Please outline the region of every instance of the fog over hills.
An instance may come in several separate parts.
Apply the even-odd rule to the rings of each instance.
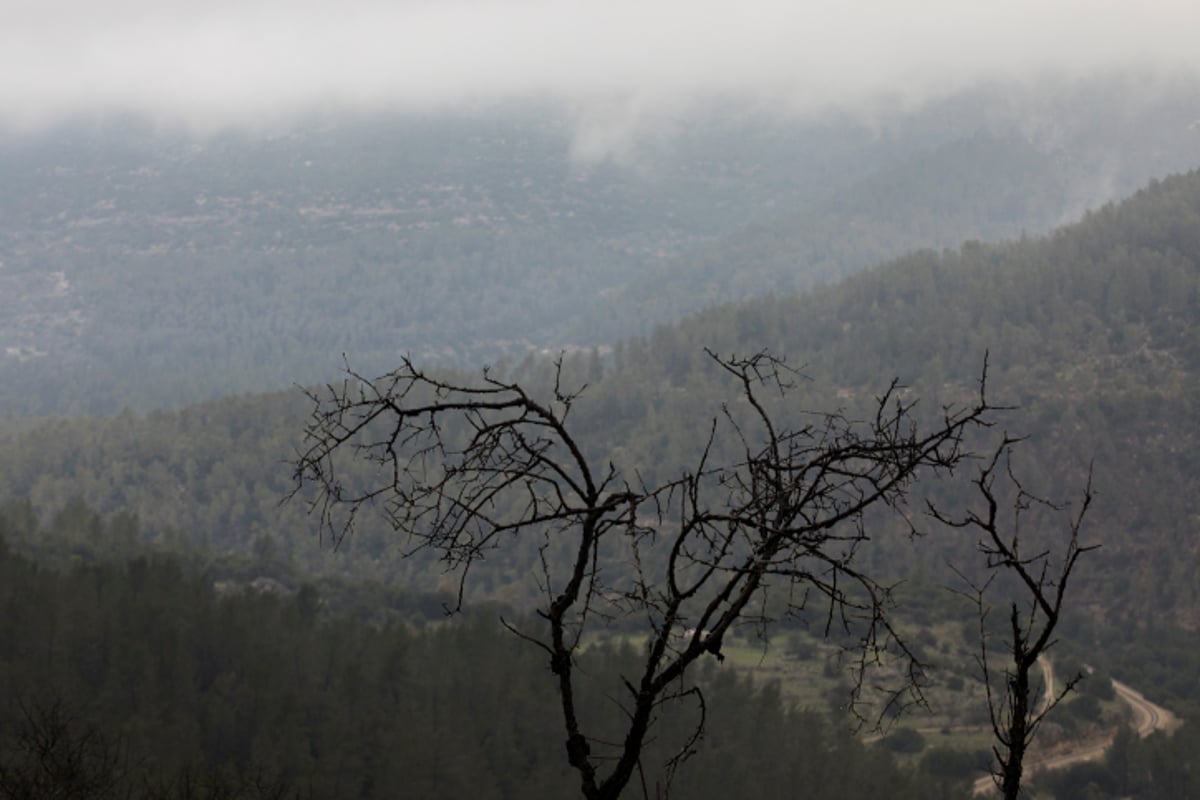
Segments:
[[[1062,553],[1087,486],[1090,508],[1046,683],[1092,673],[1039,731],[1039,744],[1084,765],[1024,772],[1022,791],[1059,797],[1195,797],[1200,754],[1200,458],[1200,5],[1173,0],[950,3],[627,0],[115,0],[0,2],[0,607],[0,795],[36,796],[88,784],[88,797],[566,797],[595,764],[616,763],[649,794],[775,797],[964,797],[993,759],[987,662],[1013,654],[1027,587],[996,572],[975,537],[929,511],[966,512],[979,459],[946,470],[939,449],[926,472],[903,484],[904,422],[945,424],[986,385],[989,421],[952,446],[955,454],[1013,447],[1003,465],[1047,505],[1010,491],[1023,553]],[[347,415],[308,428],[316,396],[370,397],[360,378],[405,387],[398,361],[448,381],[408,390],[401,404],[430,392],[463,410],[453,383],[514,380],[528,427],[505,432],[502,401],[448,422],[422,406],[418,430],[294,472],[314,435],[342,441]],[[888,734],[876,742],[848,732],[845,701],[863,687],[919,688],[929,677],[928,709],[876,704]],[[352,532],[313,519],[322,502],[297,476],[328,478],[328,498],[369,497]],[[696,589],[728,554],[746,558],[699,617]],[[391,493],[397,450],[417,481],[432,482],[428,507]],[[1152,699],[1138,739],[1109,675]],[[610,763],[628,720],[653,720],[645,749]],[[482,479],[463,495],[446,488],[461,446]],[[447,509],[449,536],[430,549],[429,509]],[[858,438],[873,420],[889,429],[881,448]],[[857,684],[850,661],[877,662],[869,681]],[[863,498],[883,498],[860,519],[843,513]],[[612,547],[571,539],[610,529]],[[691,562],[656,584],[654,565]],[[744,414],[771,416],[762,440]],[[418,525],[402,539],[388,510]],[[478,460],[467,443],[499,443]],[[589,462],[560,467],[560,449]]]
[[[1033,84],[1124,69],[1193,70],[1200,65],[1191,35],[1200,20],[1190,4],[1158,0],[1131,9],[1118,2],[1016,0],[994,8],[935,0],[908,7],[884,0],[856,0],[830,7],[770,0],[681,2],[676,0],[553,3],[542,0],[453,0],[437,3],[354,0],[333,6],[316,0],[221,0],[200,5],[183,0],[124,0],[99,6],[77,0],[51,0],[8,10],[0,46],[0,121],[14,130],[36,130],[79,115],[129,112],[151,116],[163,124],[210,132],[229,127],[288,128],[307,114],[456,111],[543,100],[567,109],[573,120],[573,150],[585,157],[618,155],[640,137],[687,119],[679,116],[697,104],[734,100],[788,113],[850,107],[866,115],[891,106],[912,108],[990,79]]]
[[[236,130],[200,138],[127,116],[66,123],[34,135],[7,135],[0,144],[6,182],[0,189],[0,371],[5,377],[0,409],[7,414],[90,413],[186,403],[231,392],[275,388],[335,375],[345,353],[380,371],[406,351],[432,361],[469,366],[538,351],[604,346],[715,303],[808,289],[909,250],[1038,233],[1133,190],[1147,180],[1200,162],[1200,81],[1136,74],[1028,88],[990,83],[913,109],[866,118],[846,112],[791,118],[735,104],[696,107],[681,127],[643,140],[618,160],[580,158],[570,115],[538,103],[474,114],[399,115],[343,120],[315,118],[283,135]]]
[[[773,1],[552,4],[533,0],[392,3],[216,2],[125,0],[104,6],[56,0],[11,10],[0,38],[0,367],[2,414],[109,412],[126,405],[147,408],[325,378],[348,352],[381,369],[403,351],[462,366],[561,348],[604,346],[717,302],[808,289],[912,249],[1040,232],[1200,160],[1200,62],[1189,38],[1197,12],[1180,4],[1156,1],[1131,14],[1122,6],[1061,0],[984,9],[938,2],[910,8],[869,0],[820,9]]]
[[[1191,543],[1198,511],[1193,491],[1200,364],[1200,225],[1200,172],[1169,178],[1049,235],[998,245],[970,243],[956,250],[919,252],[808,294],[726,304],[618,345],[607,368],[586,352],[567,357],[566,381],[591,383],[570,420],[589,448],[654,483],[690,463],[703,442],[695,437],[733,390],[701,348],[741,354],[767,348],[803,367],[808,378],[793,399],[798,408],[856,410],[897,376],[932,410],[975,392],[985,352],[991,351],[990,393],[996,403],[1015,406],[1002,420],[1005,430],[1032,437],[1022,451],[1022,475],[1044,495],[1064,501],[1078,496],[1090,461],[1098,494],[1087,537],[1105,544],[1079,582],[1085,607],[1135,626],[1150,616],[1194,626],[1200,624],[1199,557]],[[405,560],[390,529],[365,524],[335,553],[319,539],[301,504],[278,505],[288,488],[287,464],[299,443],[307,401],[299,389],[225,399],[170,412],[48,422],[0,439],[0,501],[27,498],[38,514],[53,515],[76,496],[101,513],[133,512],[154,541],[202,541],[220,553],[269,546],[295,570],[369,575],[413,589],[440,589],[449,578],[426,560]],[[905,537],[883,537],[874,552],[878,568],[899,578],[939,573],[948,559],[970,564],[973,539],[928,540],[915,547]],[[533,536],[490,555],[474,585],[477,597],[522,602],[536,587],[524,581],[540,540]],[[508,367],[535,392],[550,392],[546,360]],[[89,549],[85,524],[77,547]]]

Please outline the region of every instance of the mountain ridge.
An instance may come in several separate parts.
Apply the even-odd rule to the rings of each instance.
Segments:
[[[1031,438],[1020,461],[1023,477],[1048,498],[1076,498],[1092,462],[1098,498],[1086,528],[1104,546],[1080,581],[1083,605],[1109,610],[1113,624],[1140,625],[1153,614],[1191,627],[1200,623],[1200,551],[1193,543],[1200,510],[1189,480],[1198,471],[1195,423],[1200,410],[1200,171],[1156,181],[1129,200],[1091,212],[1082,221],[1046,236],[996,245],[968,244],[956,250],[919,252],[808,294],[717,307],[618,346],[608,367],[587,352],[564,357],[564,380],[590,384],[571,419],[589,448],[653,481],[690,462],[697,424],[715,414],[731,390],[700,349],[745,353],[765,348],[804,364],[807,377],[794,400],[803,408],[853,411],[896,377],[931,410],[976,391],[984,356],[989,350],[989,385],[997,403],[1021,407],[1005,417],[1004,425]],[[389,531],[365,528],[335,554],[317,539],[300,503],[278,506],[289,487],[288,461],[298,446],[308,401],[299,390],[215,401],[172,412],[63,420],[7,433],[0,444],[0,482],[8,502],[27,498],[36,514],[55,514],[67,497],[78,496],[103,514],[123,509],[136,514],[149,538],[200,540],[219,552],[269,546],[300,569],[361,575],[427,590],[446,589],[448,577],[424,560],[404,561]],[[963,563],[973,558],[971,541],[933,539],[920,547],[887,546],[876,557],[898,574],[932,574],[947,559]],[[497,553],[476,597],[521,604],[525,549]],[[550,391],[551,366],[540,358],[495,367],[539,391]]]

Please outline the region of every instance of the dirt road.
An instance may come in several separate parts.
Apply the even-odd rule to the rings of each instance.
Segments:
[[[1168,710],[1149,701],[1139,692],[1114,678],[1112,685],[1117,694],[1130,708],[1132,713],[1131,726],[1142,739],[1158,730],[1172,731],[1181,724],[1180,720]],[[1040,757],[1031,757],[1025,763],[1025,775],[1030,776],[1039,771],[1060,769],[1076,764],[1100,759],[1111,744],[1116,735],[1115,731],[1102,737],[1072,743],[1060,751]],[[1052,667],[1048,661],[1042,661],[1046,691],[1042,704],[1043,709],[1054,695],[1054,675]],[[973,794],[981,795],[997,791],[992,776],[984,776],[973,783]]]
[[[1130,707],[1133,715],[1132,726],[1141,738],[1145,738],[1157,730],[1173,731],[1182,723],[1175,715],[1168,710],[1149,701],[1139,692],[1125,684],[1114,679],[1112,683],[1115,691]]]

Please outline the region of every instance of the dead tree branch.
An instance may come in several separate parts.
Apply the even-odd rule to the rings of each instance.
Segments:
[[[970,580],[960,571],[971,592],[963,592],[977,607],[980,641],[979,664],[985,686],[996,761],[992,778],[1007,800],[1015,800],[1020,793],[1027,750],[1047,714],[1076,687],[1083,675],[1075,675],[1065,682],[1062,690],[1039,705],[1034,702],[1041,691],[1032,685],[1032,669],[1055,643],[1054,633],[1061,616],[1068,585],[1080,557],[1100,546],[1080,544],[1082,523],[1093,499],[1090,469],[1080,505],[1074,513],[1028,491],[1012,470],[1012,449],[1023,440],[1006,435],[972,482],[983,509],[970,509],[955,517],[931,505],[928,510],[935,519],[954,528],[971,529],[979,534],[977,549],[984,557],[988,575],[982,582]],[[996,697],[988,643],[989,592],[998,576],[1015,577],[1017,599],[1010,600],[1007,626],[1008,658],[1004,671],[1003,697]],[[1051,518],[1065,518],[1065,549],[1055,556],[1053,544],[1043,544],[1044,538],[1027,532],[1027,520],[1033,512],[1048,512]]]
[[[782,360],[762,351],[744,359],[708,354],[733,381],[737,395],[710,424],[693,467],[661,485],[649,486],[589,457],[567,423],[580,394],[557,384],[548,400],[535,399],[523,386],[485,373],[474,382],[425,373],[405,358],[399,369],[375,381],[352,374],[344,383],[310,394],[315,407],[294,472],[296,494],[304,493],[326,532],[339,541],[352,531],[360,513],[372,509],[419,548],[430,549],[460,574],[460,592],[471,565],[512,536],[542,537],[539,583],[544,591],[543,630],[519,633],[547,652],[563,717],[568,761],[579,773],[584,798],[617,798],[639,767],[639,757],[663,701],[698,695],[683,682],[688,668],[705,654],[721,658],[722,642],[738,621],[766,621],[763,600],[768,591],[783,591],[794,611],[820,598],[828,630],[854,631],[863,669],[890,647],[907,657],[914,677],[921,667],[888,618],[889,588],[858,568],[855,555],[867,540],[863,512],[881,507],[899,510],[920,474],[950,472],[966,458],[964,435],[990,422],[982,380],[978,399],[964,408],[943,408],[928,427],[918,424],[915,407],[893,383],[862,420],[835,413],[802,413],[785,407],[795,374]],[[649,638],[639,674],[625,678],[627,727],[621,742],[605,747],[577,710],[575,658],[590,620],[597,614],[645,619]],[[347,458],[378,466],[373,481],[343,479]],[[699,727],[680,752],[689,752],[700,732]]]

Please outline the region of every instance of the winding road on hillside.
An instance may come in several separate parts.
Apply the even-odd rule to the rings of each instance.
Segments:
[[[1040,771],[1061,769],[1075,764],[1101,759],[1117,734],[1114,730],[1102,736],[1064,744],[1052,752],[1028,758],[1025,765],[1025,775],[1029,776]],[[1140,692],[1114,678],[1111,683],[1119,698],[1127,704],[1131,710],[1130,725],[1140,738],[1145,738],[1157,730],[1172,731],[1181,724],[1178,718],[1168,710],[1149,701]],[[1050,662],[1041,659],[1046,690],[1042,702],[1043,710],[1055,695],[1054,673]],[[973,785],[973,794],[980,795],[997,790],[991,775],[977,779]]]
[[[1176,716],[1166,709],[1147,700],[1142,694],[1123,683],[1114,679],[1112,683],[1116,693],[1131,707],[1133,714],[1132,725],[1141,738],[1145,738],[1155,731],[1159,730],[1172,731],[1181,724]]]

